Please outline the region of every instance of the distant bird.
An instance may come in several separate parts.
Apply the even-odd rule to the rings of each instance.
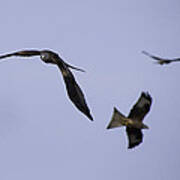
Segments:
[[[157,60],[157,64],[164,65],[164,64],[168,64],[174,62],[180,61],[180,58],[170,59],[161,58],[153,55],[145,51],[142,51],[142,53],[156,60]]]
[[[133,148],[143,142],[143,135],[141,129],[149,129],[148,126],[143,123],[143,120],[145,116],[149,111],[151,106],[152,100],[151,95],[150,97],[149,93],[142,92],[140,97],[129,113],[128,117],[126,117],[115,108],[114,109],[113,115],[111,121],[108,126],[107,129],[115,128],[117,127],[126,126],[126,131],[128,138],[129,142],[128,149]]]
[[[67,92],[68,95],[70,99],[80,111],[86,115],[90,120],[93,120],[93,118],[90,113],[90,111],[86,103],[85,98],[82,91],[76,81],[72,73],[69,69],[69,68],[84,72],[84,70],[78,68],[70,65],[63,61],[59,55],[49,50],[44,50],[40,51],[36,50],[23,50],[25,51],[20,51],[7,54],[0,56],[0,59],[7,58],[13,56],[27,57],[36,56],[40,56],[41,60],[46,63],[54,64],[58,66],[63,76],[64,81],[66,86]]]

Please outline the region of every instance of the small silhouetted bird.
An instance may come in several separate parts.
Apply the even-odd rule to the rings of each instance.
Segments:
[[[152,58],[158,62],[156,63],[162,65],[167,64],[171,64],[169,63],[180,61],[180,58],[170,59],[163,58],[155,56],[145,51],[142,51],[142,53]]]
[[[72,73],[69,69],[69,68],[84,72],[84,70],[78,68],[70,65],[63,61],[59,55],[49,50],[44,50],[40,51],[36,50],[23,50],[25,51],[20,51],[7,54],[0,56],[0,60],[1,59],[13,56],[27,57],[36,56],[40,56],[41,60],[46,63],[54,64],[58,66],[63,76],[64,81],[66,86],[68,96],[78,109],[83,113],[91,120],[93,120],[93,118],[90,113],[90,111],[85,100],[85,98],[82,91],[76,81]]]
[[[111,121],[108,126],[107,129],[115,128],[117,127],[126,126],[126,132],[128,137],[129,143],[129,144],[128,148],[132,148],[142,143],[143,139],[143,135],[141,129],[148,129],[148,126],[143,123],[143,120],[145,116],[149,111],[151,106],[152,100],[151,96],[147,93],[142,92],[140,97],[129,113],[128,117],[126,117],[115,108],[114,109],[113,115]]]

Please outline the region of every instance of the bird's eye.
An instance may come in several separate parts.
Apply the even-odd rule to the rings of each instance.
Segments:
[[[44,54],[41,54],[41,59],[44,59],[45,55],[44,57]]]
[[[48,59],[49,57],[50,56],[46,53],[42,53],[41,55],[41,59],[44,60]]]

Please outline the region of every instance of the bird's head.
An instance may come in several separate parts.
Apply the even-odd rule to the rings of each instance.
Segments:
[[[53,52],[48,50],[43,50],[45,51],[41,51],[40,56],[40,57],[45,63],[49,63],[56,64],[56,60],[58,57],[58,55],[57,54]]]

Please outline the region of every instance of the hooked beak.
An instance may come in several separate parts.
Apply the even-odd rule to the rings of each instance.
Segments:
[[[143,129],[149,129],[149,127],[148,126],[144,124],[143,127],[144,125]]]

